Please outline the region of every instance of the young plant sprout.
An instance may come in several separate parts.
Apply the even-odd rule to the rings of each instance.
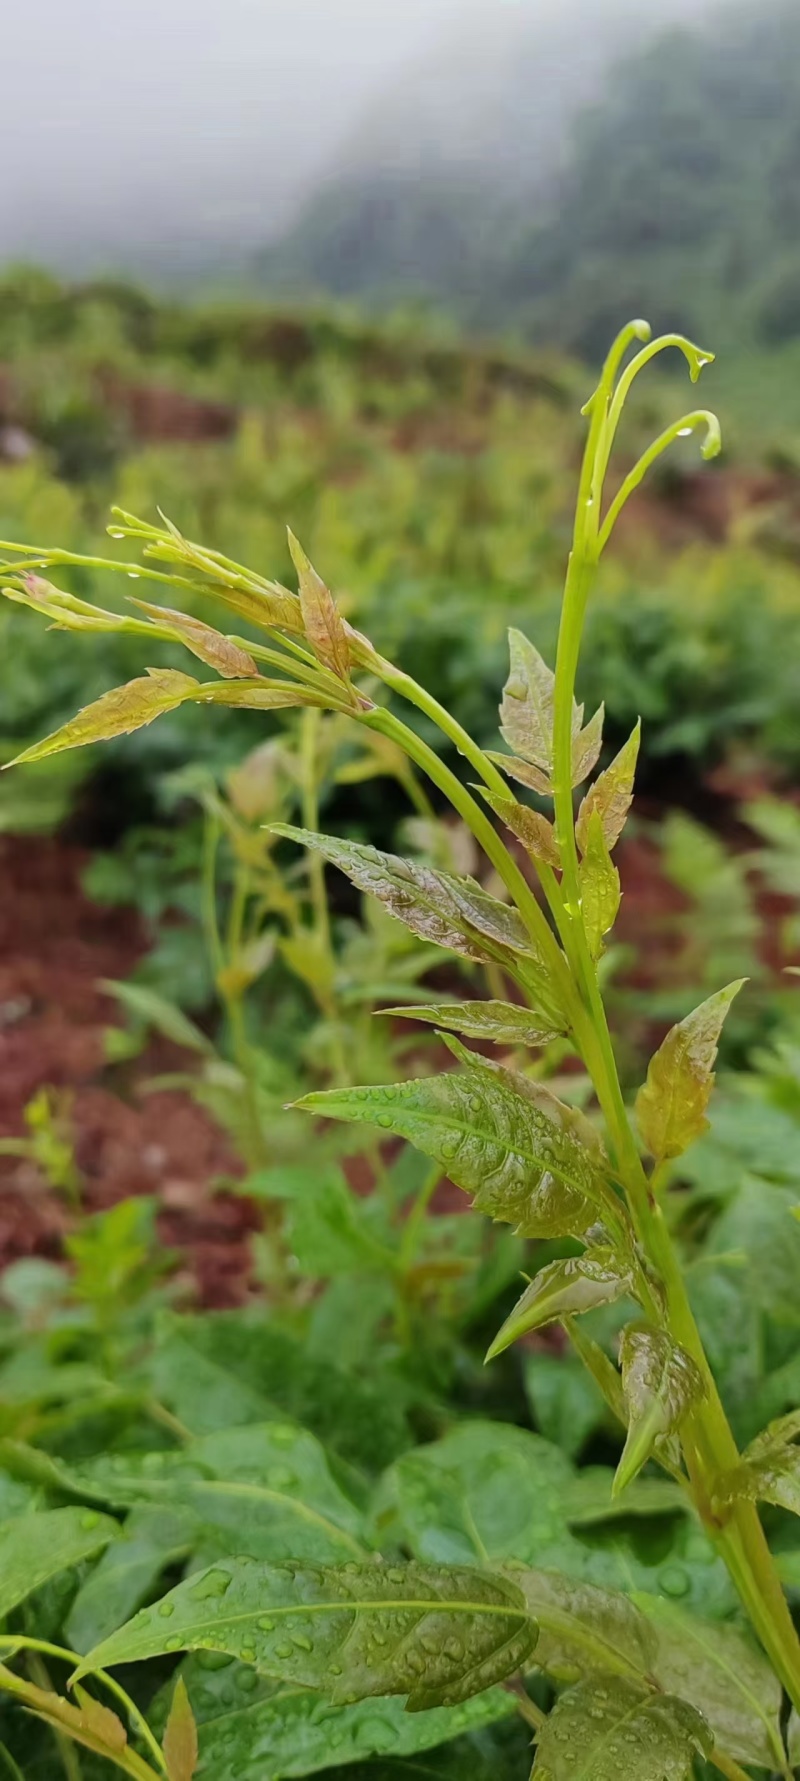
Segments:
[[[705,459],[721,449],[717,419],[701,408],[682,415],[655,440],[608,498],[605,486],[623,408],[638,376],[668,347],[682,352],[694,383],[711,357],[677,334],[654,340],[640,320],[620,332],[584,412],[588,424],[554,670],[524,634],[510,632],[510,669],[500,709],[505,752],[485,753],[437,701],[345,621],[324,581],[290,533],[298,594],[183,537],[170,522],[154,526],[116,509],[111,537],[131,542],[142,554],[124,563],[20,546],[3,592],[65,629],[124,632],[184,645],[202,666],[196,675],[160,668],[106,694],[18,760],[29,761],[134,730],[186,701],[270,711],[293,706],[342,714],[401,749],[470,829],[506,891],[502,902],[472,879],[304,828],[275,824],[272,833],[335,865],[421,938],[502,973],[519,999],[457,1002],[426,1009],[457,1061],[454,1069],[389,1086],[348,1087],[305,1095],[296,1105],[328,1120],[351,1121],[411,1142],[472,1198],[475,1208],[529,1238],[573,1238],[581,1251],[538,1272],[495,1337],[487,1360],[545,1324],[562,1324],[625,1435],[613,1491],[625,1500],[646,1465],[661,1468],[725,1564],[768,1664],[729,1627],[703,1627],[704,1657],[678,1687],[664,1669],[652,1619],[631,1600],[548,1571],[380,1559],[358,1544],[342,1563],[275,1565],[230,1557],[179,1584],[152,1610],[143,1610],[81,1659],[77,1679],[168,1652],[206,1650],[231,1654],[280,1682],[318,1690],[344,1713],[366,1697],[404,1695],[411,1712],[456,1707],[500,1685],[511,1688],[536,1734],[537,1781],[681,1780],[700,1753],[732,1781],[749,1761],[791,1775],[779,1716],[780,1688],[800,1712],[800,1645],[759,1517],[760,1499],[800,1513],[800,1412],[768,1427],[743,1454],[737,1449],[695,1321],[662,1204],[670,1165],[705,1129],[721,1027],[741,981],[722,986],[669,1033],[651,1061],[631,1117],[624,1100],[597,969],[621,899],[614,854],[633,796],[640,727],[593,780],[602,745],[603,709],[586,716],[575,691],[587,601],[617,520],[645,475],[677,438],[699,431]],[[604,1130],[531,1077],[468,1048],[463,1039],[536,1049],[556,1036],[569,1041],[591,1079]],[[192,611],[133,598],[125,618],[60,590],[45,576],[76,563],[148,579]],[[765,1756],[732,1733],[703,1686],[704,1664],[734,1675],[746,1661],[759,1673]],[[581,1314],[617,1302],[628,1308],[616,1366],[583,1330]],[[469,785],[399,715],[404,701],[423,713],[468,766]],[[193,610],[208,595],[257,632],[259,641],[215,630]],[[538,1670],[563,1690],[546,1718],[527,1692],[523,1678]],[[551,816],[523,800],[519,787],[550,803]],[[520,865],[520,848],[538,878],[539,896]],[[419,1019],[419,1006],[389,1011]]]

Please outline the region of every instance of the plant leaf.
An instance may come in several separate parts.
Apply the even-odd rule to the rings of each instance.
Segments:
[[[550,778],[552,765],[555,677],[533,644],[519,631],[513,628],[509,631],[510,671],[503,692],[500,710],[502,736],[513,753],[536,766]]]
[[[132,982],[101,979],[98,985],[149,1026],[179,1046],[207,1055],[213,1055],[214,1049],[210,1041],[197,1025],[186,1016],[181,1009],[147,986]]]
[[[322,662],[341,680],[349,685],[351,658],[347,634],[331,592],[313,567],[296,537],[288,530],[289,548],[298,578],[299,596],[306,636],[312,648]]]
[[[477,1730],[507,1719],[516,1712],[514,1697],[498,1686],[454,1708],[435,1708],[408,1714],[401,1700],[391,1696],[335,1707],[308,1689],[276,1684],[232,1660],[215,1669],[205,1667],[203,1652],[185,1660],[181,1669],[197,1719],[204,1770],[213,1781],[286,1781],[341,1764],[362,1764],[371,1757],[391,1752],[393,1759],[435,1749],[467,1729]]]
[[[294,1105],[320,1115],[374,1125],[408,1141],[438,1162],[454,1183],[473,1196],[476,1209],[499,1221],[512,1223],[521,1235],[551,1236],[582,1232],[592,1223],[605,1188],[603,1173],[604,1155],[595,1132],[581,1114],[557,1100],[545,1086],[459,1048],[467,1069],[386,1087],[335,1090],[308,1094]]]
[[[70,1507],[34,1512],[6,1521],[0,1525],[0,1619],[50,1579],[101,1552],[119,1533],[118,1524],[107,1516],[86,1508]]]
[[[225,678],[259,677],[259,670],[253,658],[245,649],[217,630],[191,614],[136,598],[131,603],[143,611],[158,625],[167,625],[193,654]]]
[[[590,954],[596,961],[603,952],[604,937],[614,925],[620,905],[620,878],[607,847],[599,814],[595,812],[590,819],[587,843],[579,869],[581,908]]]
[[[197,1727],[184,1680],[179,1676],[176,1682],[169,1714],[162,1743],[169,1781],[192,1781],[197,1768],[199,1754]]]
[[[145,1610],[86,1657],[79,1674],[180,1649],[224,1650],[279,1680],[321,1690],[336,1702],[347,1703],[377,1695],[408,1694],[410,1709],[455,1704],[505,1678],[529,1658],[538,1632],[519,1589],[509,1580],[472,1569],[370,1564],[328,1568],[288,1564],[269,1568],[254,1561],[230,1559],[188,1579],[171,1591],[154,1612]]]
[[[595,765],[600,754],[605,713],[604,707],[602,703],[596,712],[583,729],[573,727],[572,750],[572,781],[574,787],[582,784]]]
[[[0,1679],[3,1691],[16,1696],[29,1711],[60,1734],[64,1733],[71,1739],[108,1760],[116,1767],[135,1777],[151,1774],[129,1749],[127,1731],[116,1714],[79,1687],[75,1688],[77,1705],[49,1689],[41,1688],[0,1665]]]
[[[188,675],[173,670],[159,669],[111,690],[83,709],[57,731],[25,750],[6,766],[39,760],[62,751],[121,736],[146,726],[163,713],[176,709],[183,702],[197,695],[199,683]]]
[[[556,868],[560,867],[560,855],[553,825],[540,813],[508,796],[503,796],[481,785],[480,790],[486,801],[502,821],[522,844],[533,859]]]
[[[421,1004],[409,1007],[388,1008],[380,1010],[382,1016],[407,1018],[426,1022],[469,1038],[491,1041],[501,1045],[536,1047],[546,1044],[563,1032],[563,1027],[548,1022],[536,1012],[512,1003],[491,1000],[446,1004]]]
[[[714,1742],[704,1719],[690,1704],[674,1696],[655,1693],[644,1684],[621,1678],[581,1683],[561,1696],[538,1734],[535,1781],[657,1781],[689,1781],[695,1752],[709,1756]]]
[[[632,1277],[619,1263],[610,1251],[587,1251],[582,1255],[549,1264],[533,1279],[498,1333],[487,1353],[487,1362],[495,1358],[523,1335],[549,1323],[612,1303],[632,1290]]]
[[[702,1378],[691,1356],[664,1332],[646,1325],[630,1325],[623,1333],[620,1348],[622,1383],[629,1414],[627,1441],[615,1476],[614,1494],[618,1495],[636,1476],[652,1453],[657,1441],[677,1432],[687,1413],[705,1395]]]
[[[540,1630],[533,1662],[557,1683],[564,1684],[602,1674],[641,1679],[650,1672],[657,1650],[657,1638],[639,1608],[624,1593],[603,1589],[589,1583],[544,1570],[514,1571],[510,1573],[520,1586]]]
[[[647,1667],[664,1692],[678,1695],[702,1713],[722,1749],[736,1761],[762,1768],[781,1770],[785,1764],[780,1726],[782,1697],[780,1684],[760,1651],[738,1627],[722,1622],[708,1622],[661,1597],[640,1595],[634,1599],[657,1636],[657,1650]]]
[[[649,1065],[646,1081],[636,1098],[636,1118],[642,1138],[657,1161],[681,1155],[691,1142],[709,1128],[706,1111],[715,1080],[713,1069],[720,1035],[727,1012],[745,980],[741,978],[709,998],[670,1031]]]
[[[531,954],[531,941],[517,913],[484,892],[477,883],[347,840],[320,835],[286,824],[272,825],[271,832],[316,851],[351,878],[359,889],[373,896],[412,931],[424,939],[483,963],[514,953]]]
[[[635,773],[641,737],[641,720],[638,720],[634,731],[607,769],[601,773],[582,801],[576,823],[576,838],[583,853],[588,843],[589,827],[593,814],[599,814],[607,847],[611,851],[620,837],[632,802]]]
[[[287,680],[267,680],[264,676],[254,680],[212,681],[202,683],[191,696],[195,702],[248,709],[288,709],[297,707],[330,708],[335,707],[335,701],[325,693],[316,691],[307,685],[296,684]]]
[[[796,1515],[800,1515],[800,1449],[787,1445],[759,1459],[752,1459],[745,1455],[743,1462],[727,1475],[725,1481],[725,1500],[729,1502],[736,1499],[768,1502]]]
[[[83,1653],[111,1633],[136,1611],[154,1590],[162,1573],[188,1554],[198,1533],[192,1517],[173,1508],[144,1506],[133,1510],[127,1517],[119,1537],[112,1541],[79,1589],[70,1609],[66,1630],[71,1649]]]
[[[552,797],[552,785],[549,773],[513,755],[487,750],[487,757],[511,778],[542,796]]]

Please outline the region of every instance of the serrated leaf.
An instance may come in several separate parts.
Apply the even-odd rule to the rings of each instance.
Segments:
[[[714,1741],[705,1720],[690,1704],[674,1696],[656,1693],[645,1684],[622,1679],[581,1683],[561,1696],[537,1735],[536,1781],[641,1781],[690,1781],[695,1753],[709,1755]]]
[[[615,1478],[614,1491],[617,1495],[634,1479],[652,1453],[657,1442],[677,1432],[687,1414],[704,1396],[702,1376],[690,1355],[665,1332],[643,1324],[629,1326],[623,1333],[620,1346],[620,1359],[623,1390],[628,1408],[628,1436]]]
[[[629,739],[608,767],[599,776],[582,801],[576,823],[576,838],[583,853],[588,843],[589,827],[593,814],[599,815],[607,847],[611,851],[620,837],[632,802],[635,773],[641,737],[641,720],[639,720]]]
[[[722,1622],[707,1622],[661,1597],[638,1595],[635,1600],[657,1636],[657,1651],[648,1663],[649,1670],[664,1692],[680,1696],[703,1714],[721,1748],[737,1762],[779,1771],[785,1763],[780,1726],[782,1689],[769,1664],[751,1640],[739,1628]]]
[[[477,883],[355,842],[317,834],[291,825],[273,824],[271,832],[318,852],[347,875],[360,890],[375,897],[400,921],[422,938],[484,964],[509,952],[531,954],[531,940],[516,912],[485,893]]]
[[[50,1690],[23,1680],[0,1665],[0,1675],[3,1690],[17,1697],[30,1713],[61,1734],[111,1762],[114,1766],[137,1778],[151,1773],[129,1748],[126,1729],[116,1714],[79,1687],[75,1688],[76,1704]]]
[[[197,1727],[184,1680],[179,1676],[174,1689],[172,1702],[163,1738],[162,1745],[169,1781],[192,1781],[197,1768],[199,1753]]]
[[[466,1069],[386,1087],[335,1090],[306,1095],[295,1106],[324,1116],[370,1124],[407,1140],[438,1162],[455,1184],[474,1196],[475,1208],[496,1220],[512,1223],[522,1236],[548,1236],[582,1232],[593,1222],[604,1191],[604,1154],[594,1130],[580,1113],[560,1102],[545,1086],[459,1048]]]
[[[555,677],[535,647],[521,632],[512,628],[509,632],[510,670],[503,692],[500,710],[502,736],[513,753],[536,766],[550,777],[552,770]]]
[[[196,695],[199,683],[191,677],[173,670],[160,669],[111,690],[83,709],[56,732],[22,752],[8,766],[39,760],[63,751],[118,737],[146,726],[163,713],[176,709],[180,704]]]
[[[602,703],[585,727],[576,731],[573,726],[572,749],[572,785],[576,786],[581,785],[596,764],[601,749],[605,709]]]
[[[742,1457],[741,1463],[727,1475],[722,1494],[726,1502],[741,1498],[752,1501],[765,1501],[800,1516],[800,1448],[793,1444],[800,1430],[800,1412],[793,1411],[769,1424],[750,1444]]]
[[[436,1708],[408,1714],[401,1700],[391,1697],[335,1707],[307,1689],[276,1685],[233,1660],[213,1669],[205,1667],[204,1653],[186,1660],[181,1668],[197,1719],[204,1770],[215,1781],[288,1781],[341,1764],[359,1763],[390,1751],[394,1760],[434,1749],[465,1730],[491,1726],[515,1714],[514,1698],[498,1687],[454,1708]]]
[[[365,1199],[353,1192],[340,1169],[318,1165],[314,1167],[273,1168],[246,1178],[241,1184],[242,1195],[255,1201],[282,1201],[287,1205],[286,1240],[304,1275],[312,1278],[327,1279],[355,1273],[359,1270],[394,1267],[394,1256],[380,1241],[387,1238],[382,1211],[374,1195]]]
[[[595,812],[589,821],[586,847],[579,868],[581,910],[590,954],[595,961],[602,955],[605,936],[614,925],[620,905],[620,878],[607,847],[599,814]]]
[[[0,1525],[0,1619],[50,1579],[100,1553],[119,1532],[117,1522],[93,1510],[70,1507],[60,1509],[37,1511],[6,1521]]]
[[[306,636],[312,648],[322,662],[340,679],[348,684],[351,661],[350,649],[346,631],[331,592],[313,567],[298,541],[290,530],[288,536],[289,548],[298,578],[299,596]]]
[[[203,621],[190,614],[136,598],[131,603],[144,612],[158,625],[167,625],[193,654],[225,678],[258,677],[259,671],[254,659],[245,649]]]
[[[510,797],[501,795],[481,785],[480,789],[486,801],[505,825],[525,847],[531,858],[558,869],[560,865],[560,855],[553,825],[540,813]]]
[[[488,1363],[526,1333],[568,1316],[574,1316],[613,1302],[630,1292],[632,1285],[631,1274],[608,1252],[586,1252],[582,1255],[551,1263],[534,1278],[501,1328],[486,1355]]]
[[[404,1694],[411,1710],[457,1703],[511,1675],[533,1651],[537,1632],[518,1587],[509,1580],[471,1569],[373,1564],[326,1568],[291,1564],[271,1567],[231,1558],[173,1588],[155,1611],[143,1611],[88,1656],[80,1673],[157,1656],[177,1649],[226,1651],[281,1681],[321,1690],[334,1701],[347,1703],[377,1695]]]
[[[407,1018],[426,1022],[468,1038],[491,1041],[502,1045],[536,1047],[546,1044],[563,1032],[564,1028],[546,1020],[534,1011],[514,1004],[492,1000],[444,1004],[421,1004],[408,1007],[380,1009],[381,1016]]]
[[[236,708],[259,710],[293,709],[298,707],[317,708],[330,708],[335,702],[324,693],[318,692],[308,686],[280,680],[269,680],[263,677],[253,680],[210,681],[202,683],[191,697],[196,703],[219,705]]]
[[[511,778],[542,796],[552,797],[553,791],[551,778],[549,773],[513,755],[487,750],[487,757]]]
[[[715,1080],[713,1068],[722,1027],[729,1008],[744,982],[742,978],[709,998],[670,1031],[649,1065],[646,1081],[636,1098],[636,1119],[642,1138],[657,1161],[681,1155],[691,1142],[709,1128],[706,1111]]]
[[[642,1612],[626,1595],[548,1571],[526,1570],[511,1573],[519,1584],[540,1630],[533,1661],[555,1682],[562,1685],[602,1674],[641,1679],[652,1669],[658,1641]]]

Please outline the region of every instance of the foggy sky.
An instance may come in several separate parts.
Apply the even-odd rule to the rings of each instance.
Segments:
[[[591,14],[615,0],[5,0],[2,35],[2,101],[0,111],[0,264],[26,255],[56,264],[83,261],[110,266],[126,258],[124,243],[149,239],[194,253],[204,241],[228,242],[244,251],[261,244],[291,211],[299,196],[323,175],[395,86],[410,94],[409,134],[413,135],[414,69],[442,58],[442,43],[480,42],[476,19],[488,43],[501,31],[575,4]],[[693,13],[705,0],[658,0],[658,12]]]

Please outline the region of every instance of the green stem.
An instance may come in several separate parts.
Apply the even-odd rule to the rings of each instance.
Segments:
[[[92,1675],[115,1697],[124,1709],[129,1723],[134,1726],[154,1758],[160,1773],[169,1780],[164,1754],[143,1714],[119,1683],[105,1669],[92,1670]],[[0,1635],[0,1651],[7,1650],[11,1657],[20,1650],[35,1652],[61,1660],[77,1670],[83,1662],[81,1656],[68,1648],[63,1648],[49,1642],[24,1635]],[[142,1763],[142,1772],[149,1777],[153,1772]]]
[[[405,1221],[400,1247],[398,1266],[402,1274],[408,1273],[416,1258],[420,1234],[434,1193],[439,1182],[442,1178],[442,1167],[437,1162],[427,1173]]]
[[[320,953],[325,963],[326,984],[317,988],[317,998],[331,1029],[334,1076],[341,1086],[350,1081],[335,991],[332,986],[335,979],[336,961],[334,952],[325,878],[324,856],[312,849],[307,857],[314,929]],[[319,828],[318,752],[322,714],[319,709],[309,708],[302,713],[300,732],[301,794],[302,819],[304,827],[315,834]]]

